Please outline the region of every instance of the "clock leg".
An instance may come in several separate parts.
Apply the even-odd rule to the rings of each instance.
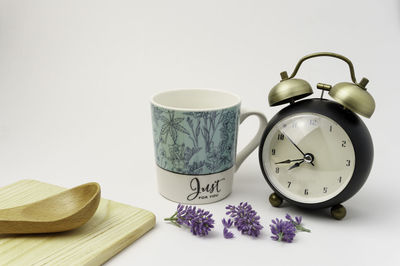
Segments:
[[[279,207],[281,205],[283,201],[281,197],[279,197],[276,193],[272,193],[269,197],[269,201],[272,206],[275,207]]]
[[[346,209],[343,205],[339,204],[334,206],[331,208],[331,213],[332,217],[338,220],[339,220],[343,219],[346,215]]]

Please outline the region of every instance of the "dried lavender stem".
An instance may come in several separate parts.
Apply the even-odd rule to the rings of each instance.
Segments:
[[[303,227],[304,226],[296,225],[296,229],[299,231],[307,232],[311,232],[311,230]]]

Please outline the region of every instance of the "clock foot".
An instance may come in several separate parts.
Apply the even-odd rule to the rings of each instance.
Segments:
[[[272,193],[269,197],[269,201],[272,206],[275,207],[279,207],[281,205],[283,201],[281,197],[279,197],[276,193]]]
[[[332,217],[338,220],[339,220],[343,219],[346,215],[346,209],[343,205],[339,204],[334,206],[331,208],[331,213]]]

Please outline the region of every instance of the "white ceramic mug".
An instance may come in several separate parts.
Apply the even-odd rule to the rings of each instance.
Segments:
[[[245,159],[258,147],[263,131],[267,124],[267,118],[260,112],[247,110],[240,107],[241,101],[239,97],[231,93],[222,91],[206,89],[180,89],[158,93],[152,97],[151,102],[153,132],[159,193],[172,201],[188,204],[202,204],[216,202],[226,197],[232,192],[233,176]],[[256,134],[250,142],[236,155],[237,138],[239,125],[252,114],[259,118],[259,127]]]

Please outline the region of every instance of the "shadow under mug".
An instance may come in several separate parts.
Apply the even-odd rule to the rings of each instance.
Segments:
[[[159,193],[166,198],[176,202],[188,204],[204,204],[218,201],[226,197],[232,192],[233,176],[245,159],[258,147],[263,131],[267,124],[267,118],[260,112],[247,110],[241,107],[241,101],[239,97],[228,92],[206,89],[179,89],[158,93],[152,97],[151,103],[153,134]],[[253,114],[259,118],[259,128],[252,140],[236,156],[237,139],[239,126],[245,119]]]

